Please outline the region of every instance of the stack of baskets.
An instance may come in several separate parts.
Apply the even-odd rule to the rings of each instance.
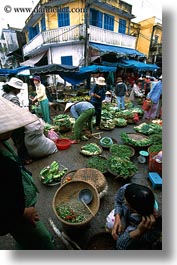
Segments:
[[[61,185],[62,185],[67,182],[66,181],[69,175],[71,179],[71,181],[76,180],[81,180],[86,181],[95,187],[97,190],[100,198],[104,197],[107,193],[108,189],[108,185],[105,177],[99,170],[92,168],[83,168],[78,170],[73,174],[72,175],[69,173],[64,176],[61,181]]]

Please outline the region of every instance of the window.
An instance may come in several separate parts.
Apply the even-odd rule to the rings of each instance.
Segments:
[[[44,16],[41,20],[41,31],[45,31],[46,29],[45,17]]]
[[[28,33],[28,37],[29,41],[35,37],[39,32],[39,24],[37,24],[33,27],[30,27]]]
[[[70,18],[69,7],[65,7],[67,8],[63,8],[61,12],[59,10],[58,15],[58,27],[69,26],[70,24]]]
[[[111,30],[113,31],[114,29],[114,17],[110,15],[106,14],[104,14],[104,29]]]
[[[68,65],[73,65],[73,63],[72,56],[61,56],[61,64]]]
[[[154,43],[155,45],[159,43],[158,42],[159,36],[157,35],[155,35],[154,39]]]
[[[102,28],[103,14],[103,13],[97,10],[91,8],[90,11],[90,24],[94,26]]]
[[[126,32],[126,20],[122,19],[119,19],[119,27],[118,32],[121,33],[125,34]]]

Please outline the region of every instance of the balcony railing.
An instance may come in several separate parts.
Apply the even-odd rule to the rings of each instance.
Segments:
[[[36,52],[39,52],[41,47],[44,45],[50,44],[64,44],[68,42],[80,41],[85,39],[85,25],[84,24],[80,25],[68,26],[50,30],[45,31],[37,35],[28,43],[23,47],[23,52],[24,56],[30,55],[32,52],[33,54],[36,49]],[[135,47],[136,41],[136,37],[124,34],[114,32],[100,28],[92,26],[90,26],[90,30],[89,41],[99,43],[112,45],[125,47],[134,49]]]

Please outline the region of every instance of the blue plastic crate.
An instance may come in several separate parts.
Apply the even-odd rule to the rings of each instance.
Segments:
[[[160,175],[156,172],[149,172],[148,175],[148,177],[152,184],[152,187],[155,189],[162,186],[162,179]]]

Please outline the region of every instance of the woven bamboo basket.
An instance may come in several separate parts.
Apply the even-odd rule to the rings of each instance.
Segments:
[[[84,168],[77,170],[73,176],[71,177],[73,182],[73,180],[76,180],[87,181],[88,183],[92,185],[97,189],[100,199],[106,195],[108,190],[108,185],[105,177],[99,170],[92,168]],[[63,177],[61,184],[66,180],[67,176],[67,175]]]
[[[96,188],[92,185],[86,181],[76,180],[74,180],[66,183],[59,187],[54,196],[52,203],[52,207],[55,214],[58,219],[62,224],[64,227],[69,228],[80,228],[87,225],[93,218],[95,217],[90,214],[86,220],[78,223],[74,223],[68,222],[59,216],[57,212],[56,207],[61,206],[66,203],[69,205],[74,200],[78,200],[79,192],[83,189],[90,189],[92,193],[93,197],[92,201],[89,203],[89,207],[95,216],[96,215],[99,209],[100,203],[100,199]]]
[[[149,139],[149,137],[139,133],[127,133],[127,135],[131,138],[136,141],[140,141],[142,140]],[[141,146],[137,146],[133,144],[128,143],[124,143],[126,144],[133,147],[137,152],[139,149],[143,150],[141,149],[145,150],[144,149],[149,147],[151,144],[152,143],[145,145]]]

